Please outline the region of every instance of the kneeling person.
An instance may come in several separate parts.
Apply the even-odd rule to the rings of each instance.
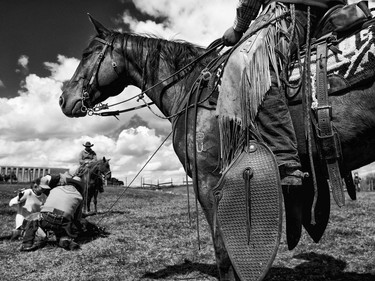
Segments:
[[[17,212],[15,220],[15,228],[12,232],[11,240],[15,240],[22,235],[23,232],[22,227],[24,219],[32,214],[40,212],[42,206],[46,200],[47,195],[43,193],[51,188],[47,186],[40,186],[40,179],[36,179],[36,180],[30,188],[19,192],[17,196],[11,199],[9,203],[9,206],[17,208]],[[39,229],[38,234],[42,239],[46,236],[44,232]]]
[[[79,245],[72,240],[76,237],[72,228],[72,226],[80,227],[80,221],[82,213],[82,205],[83,199],[80,188],[77,184],[76,186],[66,184],[57,186],[51,189],[50,193],[41,209],[40,213],[37,219],[33,220],[27,222],[22,246],[20,250],[23,251],[31,251],[37,249],[40,245],[34,245],[35,235],[38,228],[39,227],[46,231],[53,231],[56,237],[59,246],[71,250],[79,248]],[[46,176],[41,179],[41,186],[46,185],[47,187],[52,176]]]

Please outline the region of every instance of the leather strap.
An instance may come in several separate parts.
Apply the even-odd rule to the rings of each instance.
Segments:
[[[329,103],[327,87],[327,40],[323,40],[317,43],[317,61],[316,70],[317,68],[316,82],[318,105],[317,109],[318,125],[319,125],[318,136],[321,141],[321,147],[323,159],[325,160],[329,177],[328,183],[332,191],[333,198],[339,207],[345,205],[345,200],[342,182],[338,160],[339,156],[339,149],[337,144],[336,135],[332,127],[331,119],[332,109]]]

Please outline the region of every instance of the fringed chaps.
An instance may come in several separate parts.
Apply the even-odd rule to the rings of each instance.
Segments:
[[[283,62],[276,53],[280,53],[286,58],[289,50],[288,34],[290,34],[286,20],[284,17],[276,21],[272,20],[288,12],[288,8],[282,4],[273,2],[265,8],[263,12],[250,26],[244,36],[250,36],[245,41],[234,50],[229,58],[223,74],[217,109],[221,142],[221,148],[222,170],[224,171],[235,157],[240,153],[247,144],[248,131],[257,127],[254,121],[257,115],[259,106],[261,105],[265,95],[269,90],[271,86],[271,69],[275,72],[278,84],[281,85],[279,71],[284,68]],[[268,22],[271,22],[266,27],[254,33],[256,29]]]

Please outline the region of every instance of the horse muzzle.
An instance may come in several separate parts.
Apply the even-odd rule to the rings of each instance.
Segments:
[[[87,109],[83,104],[83,103],[82,99],[78,98],[73,99],[69,97],[69,95],[65,90],[60,97],[59,100],[59,104],[62,111],[66,116],[71,117],[83,117],[87,115]]]

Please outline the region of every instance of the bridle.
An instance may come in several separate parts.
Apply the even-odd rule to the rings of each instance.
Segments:
[[[95,175],[99,178],[100,177],[106,178],[110,173],[111,175],[111,171],[109,168],[107,172],[102,172],[98,166],[100,165],[100,162],[106,163],[105,162],[100,160],[95,163],[95,164],[92,168],[91,167],[92,171],[90,171],[90,167],[88,171],[89,173]],[[107,162],[110,160],[106,161]]]
[[[105,56],[106,51],[109,46],[113,49],[113,43],[115,39],[115,36],[112,36],[111,40],[107,41],[98,37],[96,37],[93,39],[103,44],[104,46],[103,48],[99,54],[96,61],[92,72],[91,77],[89,80],[85,79],[87,83],[83,85],[82,89],[81,102],[82,100],[81,106],[81,110],[82,112],[86,112],[94,109],[85,105],[85,100],[89,99],[92,94],[92,90],[94,89],[93,85],[99,71],[100,67],[101,64]],[[110,52],[110,55],[112,62],[111,64],[117,76],[120,76],[117,70],[117,63],[114,61],[112,52]]]
[[[85,113],[86,111],[89,116],[95,115],[108,116],[115,116],[119,114],[115,114],[109,113],[111,114],[106,115],[106,113],[102,113],[98,114],[97,112],[102,110],[109,109],[109,104],[97,103],[94,107],[89,107],[85,105],[88,104],[84,101],[91,97],[93,89],[94,82],[97,76],[102,62],[105,56],[108,47],[111,47],[113,50],[113,44],[116,38],[115,36],[111,36],[111,40],[107,41],[99,37],[95,37],[94,40],[98,41],[104,45],[95,62],[90,79],[83,79],[88,82],[82,86],[81,102],[81,111]],[[144,101],[145,104],[131,108],[126,109],[121,111],[120,113],[134,110],[148,106],[153,105],[153,102],[148,102],[148,103]],[[110,52],[110,56],[112,61],[111,65],[112,65],[114,71],[119,78],[120,75],[117,69],[117,63],[114,61],[112,52]],[[112,106],[129,101],[136,98],[143,99],[143,94],[147,91],[142,91],[142,93],[133,97],[116,104],[110,105]]]

